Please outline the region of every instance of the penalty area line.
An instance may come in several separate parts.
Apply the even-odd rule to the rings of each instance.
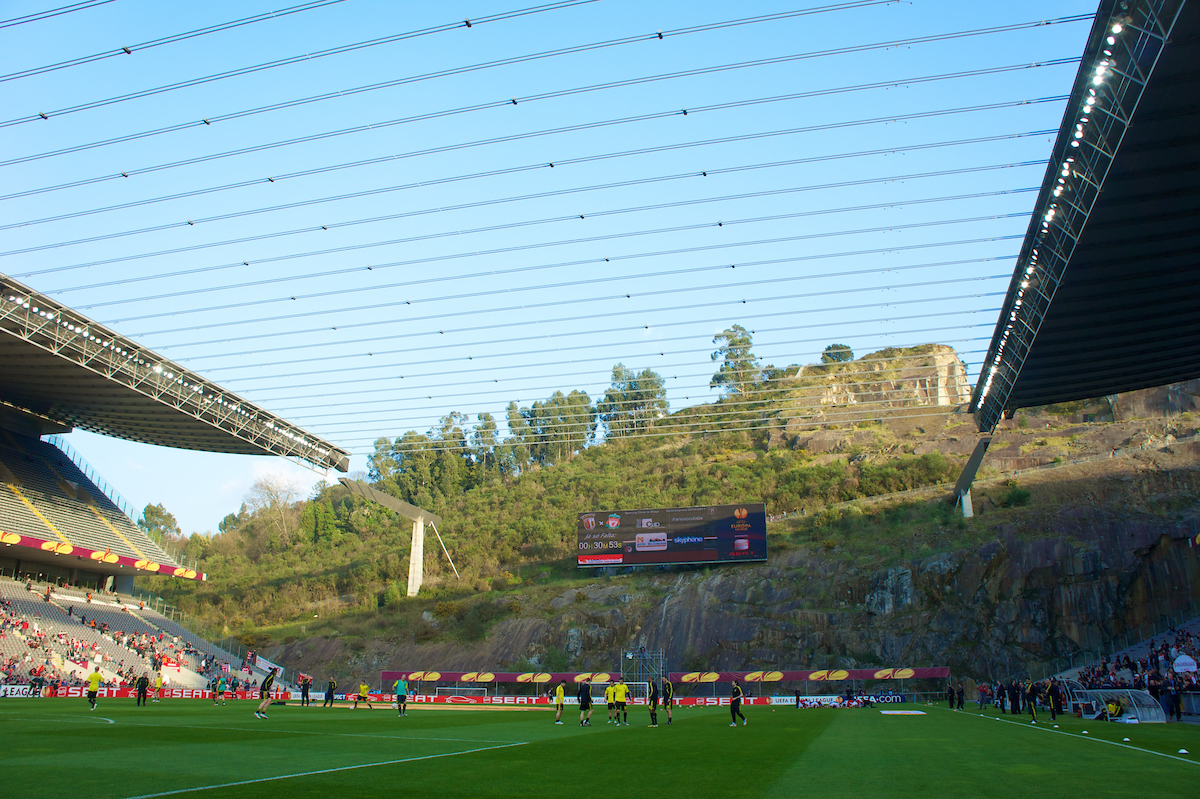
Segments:
[[[494,746],[483,747],[455,752],[441,753],[338,767],[281,775],[186,788],[127,797],[125,799],[151,799],[216,789],[241,786],[311,776],[382,766],[435,759],[525,745],[530,742],[515,742]]]

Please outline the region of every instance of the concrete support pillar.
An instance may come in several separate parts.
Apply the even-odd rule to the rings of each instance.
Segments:
[[[410,561],[407,591],[407,597],[416,597],[423,582],[423,558],[424,524],[423,518],[412,521],[412,537],[410,553]]]
[[[969,518],[973,517],[973,510],[970,489],[967,489],[964,493],[960,495],[960,501],[963,518]]]
[[[134,580],[134,575],[115,575],[113,578],[113,590],[120,594],[128,595],[132,595]]]

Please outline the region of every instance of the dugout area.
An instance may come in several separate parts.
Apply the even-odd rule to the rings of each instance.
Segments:
[[[1200,726],[1186,724],[1139,726],[1060,718],[1057,731],[1046,717],[1033,727],[1027,717],[999,716],[994,710],[953,712],[937,706],[915,705],[924,715],[888,716],[875,709],[746,708],[749,725],[730,728],[726,708],[677,708],[674,725],[648,729],[644,708],[631,713],[631,727],[581,727],[568,711],[565,726],[552,725],[553,711],[464,713],[442,708],[410,706],[410,716],[401,719],[387,706],[352,713],[319,708],[272,707],[268,721],[254,719],[249,703],[215,708],[206,700],[174,700],[138,709],[129,700],[103,700],[93,713],[82,699],[0,701],[0,724],[9,733],[0,755],[7,796],[85,796],[107,799],[162,797],[366,797],[401,791],[407,796],[467,797],[645,795],[649,789],[667,796],[957,796],[1060,796],[1067,790],[1097,797],[1127,794],[1133,785],[1152,786],[1156,797],[1194,796],[1200,759],[1177,750],[1200,751]]]

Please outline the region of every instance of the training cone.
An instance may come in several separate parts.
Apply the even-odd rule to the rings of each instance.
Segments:
[[[1181,749],[1177,751],[1180,754],[1189,754],[1188,750],[1184,749]]]
[[[1059,727],[1059,725],[1054,725],[1054,729],[1058,729]]]
[[[1085,730],[1081,732],[1083,735],[1087,735],[1088,733],[1089,732]]]
[[[1127,737],[1124,737],[1122,740],[1125,742],[1130,742],[1131,739]]]

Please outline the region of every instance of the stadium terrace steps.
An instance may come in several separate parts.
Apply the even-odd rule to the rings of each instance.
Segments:
[[[81,471],[77,465],[59,449],[52,444],[38,440],[28,439],[30,447],[37,450],[40,457],[51,464],[65,480],[84,488],[90,496],[91,503],[102,516],[121,532],[132,544],[143,552],[150,559],[162,564],[176,566],[180,565],[164,550],[140,528],[130,520],[112,500]]]
[[[137,560],[147,559],[169,567],[180,565],[136,525],[57,448],[47,442],[5,433],[0,438],[0,460],[19,485],[0,488],[0,514],[4,531],[45,540],[56,540],[60,537],[47,526],[48,521],[70,544],[100,551],[108,551]],[[45,522],[21,500],[22,496],[44,517]]]

